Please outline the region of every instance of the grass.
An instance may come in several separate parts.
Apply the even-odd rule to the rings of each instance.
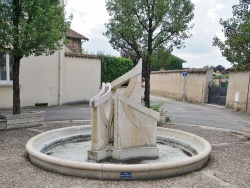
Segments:
[[[161,111],[163,108],[163,103],[158,103],[156,104],[152,105],[149,107],[152,111],[153,110],[157,112],[161,112]]]

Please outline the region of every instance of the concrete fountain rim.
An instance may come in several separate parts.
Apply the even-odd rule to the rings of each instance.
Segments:
[[[73,161],[49,156],[40,152],[44,147],[50,145],[50,143],[66,138],[81,135],[84,131],[84,134],[91,134],[91,125],[75,126],[52,130],[39,134],[29,140],[26,145],[26,149],[28,153],[31,162],[36,165],[46,170],[62,174],[75,176],[94,179],[111,180],[143,180],[165,178],[185,174],[201,168],[206,165],[211,151],[211,144],[204,139],[194,134],[172,129],[159,127],[157,129],[157,135],[163,136],[174,135],[176,139],[186,143],[197,150],[198,154],[194,156],[184,160],[169,162],[165,162],[142,164],[109,164]]]

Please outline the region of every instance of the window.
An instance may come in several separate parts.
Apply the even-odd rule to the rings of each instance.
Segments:
[[[9,82],[13,80],[13,58],[12,58],[7,54],[0,53],[0,82]]]

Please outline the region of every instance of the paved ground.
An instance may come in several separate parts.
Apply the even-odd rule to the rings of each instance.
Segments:
[[[45,116],[46,123],[42,126],[33,128],[5,131],[0,131],[0,188],[10,188],[15,187],[19,188],[34,187],[56,187],[60,188],[65,187],[75,188],[86,187],[96,188],[103,187],[135,188],[144,187],[152,188],[165,187],[172,187],[179,188],[186,187],[190,188],[197,187],[207,188],[230,187],[246,188],[250,187],[250,140],[246,140],[240,133],[234,131],[242,131],[242,124],[249,122],[249,116],[242,113],[236,112],[226,109],[205,105],[198,105],[164,100],[164,105],[175,124],[166,126],[171,128],[190,132],[198,135],[204,138],[210,142],[212,146],[212,151],[208,165],[201,170],[185,175],[178,177],[149,181],[103,181],[72,177],[49,172],[43,170],[34,166],[29,162],[25,148],[25,143],[31,138],[41,132],[57,128],[80,124],[82,123],[73,121],[65,123],[53,122],[50,121],[82,119],[90,119],[90,108],[85,105],[80,105],[42,108],[47,112]],[[229,130],[210,128],[214,126]],[[32,110],[42,110],[39,108],[32,108]],[[155,102],[156,98],[151,98]],[[195,126],[197,125],[206,125],[204,126]]]
[[[219,106],[203,104],[195,104],[176,101],[169,100],[164,98],[156,97],[151,97],[152,104],[160,102],[164,102],[164,107],[167,111],[167,113],[171,118],[174,123],[178,123],[192,125],[201,125],[205,126],[231,130],[238,131],[243,131],[243,125],[246,123],[250,123],[250,115],[247,115],[241,112],[236,112],[232,110]]]
[[[195,104],[169,100],[164,98],[155,97],[151,97],[152,104],[160,102],[164,102],[164,108],[168,111],[167,113],[172,119],[173,123],[178,123],[190,125],[200,125],[225,129],[237,131],[243,131],[243,125],[246,123],[250,123],[250,115],[247,115],[241,112],[236,112],[232,110],[220,107],[203,104]],[[79,104],[75,105],[48,107],[42,107],[26,108],[22,110],[23,112],[32,110],[37,111],[41,110],[46,112],[44,121],[47,122],[53,121],[72,120],[91,120],[91,109],[88,104]]]

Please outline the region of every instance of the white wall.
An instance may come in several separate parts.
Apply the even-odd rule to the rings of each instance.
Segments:
[[[21,106],[33,106],[37,103],[48,103],[48,105],[58,105],[58,95],[59,73],[59,51],[58,51],[51,56],[41,56],[37,57],[31,56],[27,58],[23,58],[21,61],[20,72],[21,98]]]
[[[89,99],[93,97],[97,94],[98,94],[100,89],[101,83],[101,63],[99,59],[91,59],[71,57],[66,57],[65,59],[63,71],[62,86],[62,103],[66,103],[84,101],[89,101]]]
[[[37,57],[31,56],[27,58],[23,58],[21,61],[20,72],[20,84],[21,106],[33,106],[37,103],[48,103],[48,105],[59,105],[60,82],[59,73],[59,51],[51,56],[43,56]],[[83,57],[79,58],[71,57],[65,57],[63,55],[62,61],[61,104],[68,103],[89,101],[89,99],[96,95],[99,91],[101,84],[101,61],[98,59],[88,59]],[[0,85],[0,108],[12,108],[12,85]]]
[[[13,96],[12,98],[13,93],[12,84],[11,85],[9,84],[1,84],[0,82],[0,108],[6,108],[10,107],[10,104],[12,107],[13,100]]]

